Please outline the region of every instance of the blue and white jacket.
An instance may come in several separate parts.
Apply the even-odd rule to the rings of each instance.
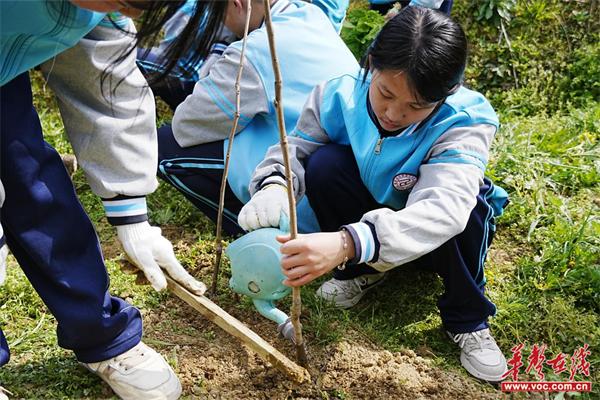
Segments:
[[[321,1],[319,6],[302,1],[278,0],[271,9],[277,49],[283,81],[283,101],[286,129],[289,133],[294,127],[306,100],[311,91],[318,83],[358,69],[357,62],[337,33],[348,4],[348,0],[335,0]],[[236,196],[244,203],[249,200],[248,186],[252,173],[265,154],[268,148],[279,141],[277,122],[274,106],[275,91],[272,65],[265,25],[249,33],[241,83],[241,115],[232,151],[230,172],[228,182]],[[180,146],[187,147],[222,140],[226,150],[228,143],[227,138],[231,129],[235,110],[235,79],[237,75],[242,42],[238,41],[231,44],[219,59],[212,65],[208,74],[196,83],[193,93],[176,109],[173,120],[174,137]],[[305,199],[299,206],[299,228],[304,232],[318,230],[318,225]],[[189,164],[190,160],[171,160],[172,163],[185,162]],[[329,8],[329,12],[324,13],[323,8]]]
[[[97,25],[104,18],[105,14],[90,11],[74,6],[68,0],[58,1],[30,0],[1,0],[0,5],[0,87],[18,75],[40,64],[74,45]]]
[[[316,87],[309,98],[296,127],[289,137],[290,152],[296,197],[301,199],[305,191],[304,174],[304,162],[317,148],[331,142],[350,146],[356,159],[362,180],[377,202],[387,207],[367,212],[359,222],[346,226],[353,238],[356,246],[356,263],[366,262],[381,272],[413,260],[430,252],[464,230],[483,182],[489,148],[499,124],[497,116],[489,103],[481,94],[462,87],[437,108],[432,116],[421,124],[409,126],[395,136],[382,136],[375,122],[369,114],[367,102],[370,78],[363,84],[358,72],[333,79]],[[279,147],[273,145],[253,175],[250,187],[252,194],[268,183],[282,183],[283,163]],[[492,201],[501,192],[487,194],[490,201],[490,219],[496,213],[500,213],[506,198]]]

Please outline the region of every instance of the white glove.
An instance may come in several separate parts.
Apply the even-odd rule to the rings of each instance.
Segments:
[[[280,221],[283,213],[285,219],[289,216],[289,205],[286,187],[278,184],[271,184],[255,193],[248,203],[242,208],[238,216],[238,223],[244,230],[249,231],[255,230],[264,227],[279,227]]]
[[[8,253],[8,248],[6,244],[5,244],[0,247],[0,286],[4,283],[6,276],[6,260]]]
[[[193,293],[197,295],[202,295],[206,292],[206,287],[202,282],[198,281],[189,274],[178,261],[175,256],[172,245],[169,240],[163,237],[160,228],[150,226],[148,222],[144,222],[117,226],[118,237],[130,261],[138,267],[143,272],[150,283],[155,290],[160,291],[167,287],[167,281],[160,267],[165,269],[170,277],[181,284]]]

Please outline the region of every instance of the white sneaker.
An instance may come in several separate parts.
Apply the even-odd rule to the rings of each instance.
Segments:
[[[126,400],[175,400],[180,397],[182,390],[180,382],[175,373],[160,354],[141,342],[135,347],[120,355],[104,361],[92,363],[80,363],[86,368],[104,380],[121,399]]]
[[[9,400],[8,394],[12,395],[13,394],[6,389],[0,386],[0,400]]]
[[[447,332],[451,339],[461,347],[461,354],[460,358],[462,366],[472,375],[480,379],[493,383],[500,382],[507,369],[507,361],[490,333],[489,329],[485,329],[477,331],[459,334],[454,334]]]
[[[386,273],[372,274],[364,275],[348,280],[338,280],[334,278],[329,280],[322,284],[316,292],[317,296],[334,303],[336,307],[346,309],[352,307],[357,304],[367,291],[382,283]]]

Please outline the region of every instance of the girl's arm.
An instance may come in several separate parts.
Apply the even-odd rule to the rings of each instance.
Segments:
[[[176,109],[172,123],[174,136],[180,146],[187,147],[227,139],[232,127],[236,102],[235,81],[238,73],[240,57],[240,50],[233,46],[228,46],[222,56],[210,67],[210,71],[195,84],[193,92]],[[270,112],[266,90],[260,76],[248,58],[243,60],[243,71],[240,83],[241,90],[240,117],[236,134],[246,127],[257,114]]]
[[[294,192],[297,199],[301,198],[305,193],[304,168],[304,161],[321,146],[329,142],[329,137],[321,125],[321,107],[325,83],[322,83],[314,88],[307,100],[295,128],[288,136],[288,144],[293,180]],[[275,183],[285,185],[285,171],[282,152],[279,143],[269,147],[264,159],[257,167],[254,173],[249,186],[249,191],[252,196],[264,186]]]
[[[143,271],[154,288],[159,291],[167,287],[167,282],[158,264],[167,271],[169,275],[195,294],[204,294],[205,286],[190,275],[176,259],[171,243],[162,236],[160,228],[150,226],[148,221],[145,195],[154,191],[158,184],[155,176],[158,155],[154,100],[150,89],[136,65],[135,52],[131,52],[123,61],[111,68],[113,61],[134,43],[134,38],[112,26],[99,25],[74,47],[62,53],[42,66],[48,82],[57,96],[63,121],[75,153],[93,191],[104,199],[103,203],[109,223],[116,226],[119,239],[130,260]],[[128,19],[128,31],[135,32],[133,22]],[[106,70],[108,74],[101,79]]]
[[[238,216],[238,223],[244,230],[253,230],[263,227],[278,226],[282,215],[289,216],[289,208],[286,191],[281,187],[286,188],[285,172],[282,154],[279,143],[269,148],[264,160],[258,165],[250,182],[249,189],[251,199],[241,210]],[[288,147],[291,165],[294,191],[297,199],[303,195],[305,190],[303,161],[319,147],[329,141],[328,137],[320,124],[320,108],[323,85],[318,85],[311,94],[305,105],[295,129],[288,137]]]
[[[75,46],[43,64],[41,68],[49,85],[56,94],[65,129],[78,161],[85,173],[92,190],[102,198],[109,199],[119,196],[141,197],[153,192],[158,185],[155,172],[158,157],[155,118],[155,108],[153,96],[135,62],[135,53],[131,54],[118,65],[112,66],[115,58],[134,45],[134,38],[118,29],[102,24],[96,27]],[[136,32],[131,19],[124,19],[123,23],[127,31]]]
[[[483,183],[485,164],[488,157],[488,149],[496,130],[495,126],[483,124],[468,127],[451,129],[441,137],[432,148],[428,158],[419,170],[419,179],[409,196],[406,207],[399,211],[383,208],[371,211],[365,214],[359,223],[347,226],[356,244],[357,262],[365,262],[382,272],[416,259],[432,251],[464,230],[474,207],[479,190]],[[373,256],[368,258],[362,249],[373,248],[378,249]]]

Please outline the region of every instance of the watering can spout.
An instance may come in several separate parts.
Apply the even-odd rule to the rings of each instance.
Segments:
[[[260,314],[269,319],[279,324],[285,323],[288,318],[287,314],[275,307],[274,302],[270,300],[258,299],[253,299],[253,303]]]

